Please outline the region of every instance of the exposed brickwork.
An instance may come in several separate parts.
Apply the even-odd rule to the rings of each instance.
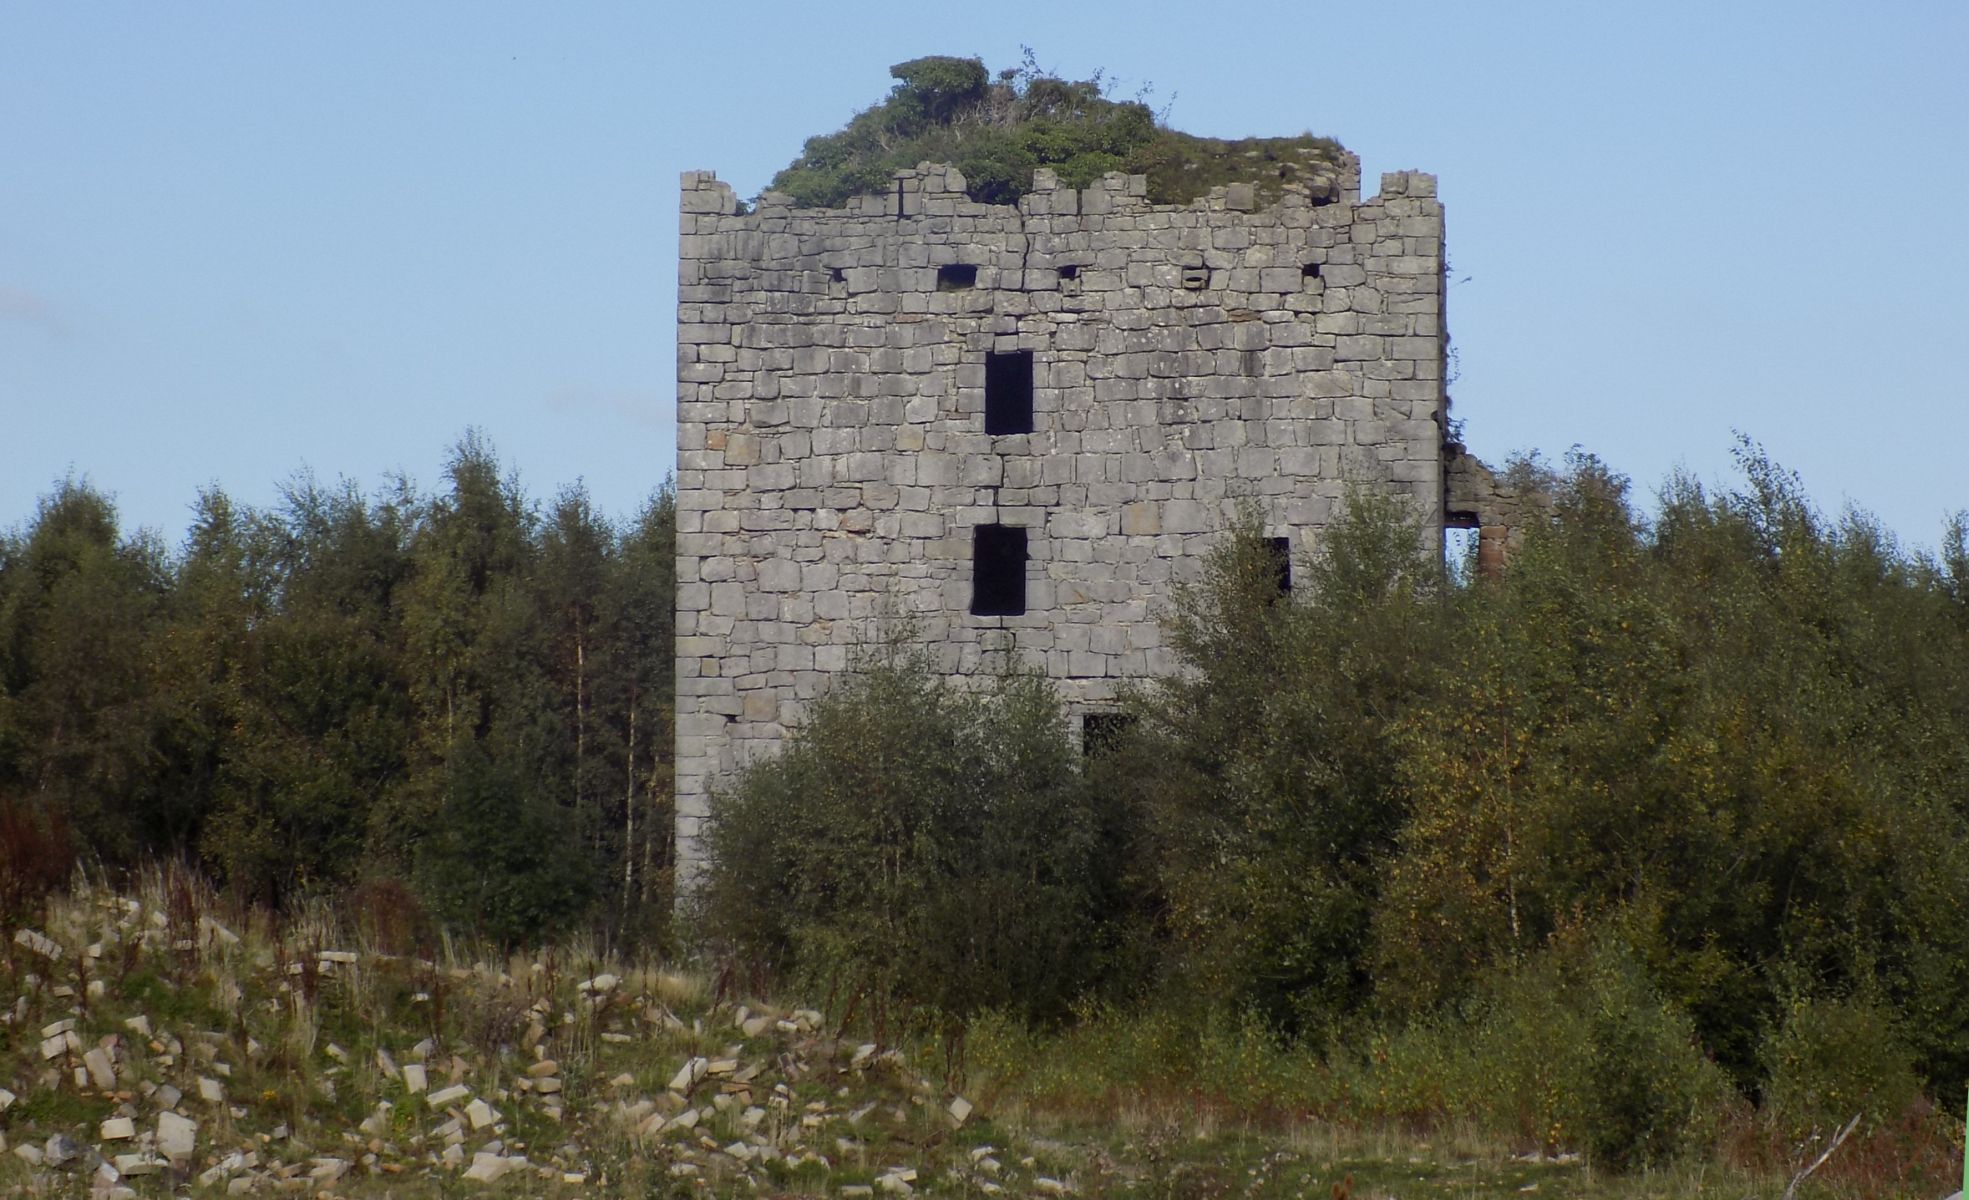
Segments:
[[[688,877],[709,789],[729,770],[771,748],[857,648],[907,618],[947,672],[970,676],[1007,652],[1046,671],[1079,712],[1114,700],[1118,683],[1172,670],[1158,618],[1175,582],[1197,577],[1204,552],[1245,500],[1303,557],[1350,484],[1410,495],[1433,528],[1443,522],[1443,221],[1432,175],[1396,172],[1363,204],[1352,164],[1258,212],[1244,184],[1184,207],[1148,205],[1142,178],[1113,175],[1084,191],[1060,188],[1047,170],[1017,207],[973,204],[953,169],[928,164],[845,210],[794,210],[771,194],[749,215],[711,173],[684,174],[679,305],[677,849]],[[974,529],[995,523],[1027,529],[1026,612],[1018,617],[972,615]],[[1032,352],[1033,432],[985,433],[986,355]]]

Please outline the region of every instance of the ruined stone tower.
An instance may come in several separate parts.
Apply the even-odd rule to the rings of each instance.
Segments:
[[[1111,175],[1085,190],[1062,189],[1048,170],[1016,207],[972,203],[954,169],[926,164],[843,210],[797,210],[769,192],[751,213],[708,171],[683,174],[678,341],[677,847],[684,879],[694,870],[708,792],[725,773],[774,747],[855,651],[905,616],[948,673],[970,676],[1007,651],[1054,678],[1079,721],[1113,703],[1118,683],[1170,671],[1158,618],[1175,582],[1198,576],[1203,555],[1244,501],[1255,504],[1287,562],[1303,562],[1350,485],[1409,496],[1433,528],[1476,520],[1447,499],[1443,217],[1430,174],[1384,174],[1378,196],[1361,201],[1357,161],[1348,156],[1323,177],[1260,209],[1250,185],[1232,185],[1184,207],[1148,204],[1142,176]]]

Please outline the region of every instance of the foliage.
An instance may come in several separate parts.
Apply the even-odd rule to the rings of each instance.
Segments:
[[[174,557],[146,537],[122,538],[109,499],[83,483],[64,482],[25,528],[0,535],[0,801],[6,846],[69,844],[121,872],[150,857],[199,856],[240,899],[287,907],[324,892],[396,878],[415,881],[427,907],[453,925],[515,943],[590,921],[614,940],[667,939],[675,507],[667,487],[623,529],[597,515],[579,488],[561,492],[543,518],[475,433],[457,445],[441,492],[425,496],[401,481],[374,497],[298,477],[273,511],[250,511],[214,487],[200,495],[188,540]],[[64,879],[72,859],[63,850],[50,869]]]
[[[1305,180],[1313,169],[1336,162],[1343,152],[1335,141],[1307,136],[1226,141],[1193,136],[1161,126],[1144,101],[1109,99],[1101,77],[1070,82],[1040,68],[1028,49],[1023,67],[1001,72],[994,83],[980,59],[931,55],[892,66],[895,85],[883,101],[857,114],[842,131],[808,139],[801,154],[769,184],[801,207],[838,207],[853,196],[885,193],[895,172],[927,160],[957,166],[973,199],[988,203],[1013,203],[1030,188],[1035,167],[1054,168],[1064,186],[1083,189],[1110,171],[1147,174],[1151,201],[1185,203],[1219,184],[1240,181],[1258,182],[1264,200],[1276,199],[1284,180]]]
[[[999,676],[985,690],[962,690],[934,673],[925,657],[892,646],[869,660],[815,705],[785,751],[751,769],[713,802],[704,903],[707,929],[731,948],[793,975],[876,1006],[894,1003],[951,1019],[1002,1006],[1039,1018],[1060,1016],[1088,978],[1100,931],[1104,815],[1080,780],[1060,704],[1045,679],[1019,672]]]
[[[1794,998],[1787,1003],[1780,1022],[1772,1026],[1761,1050],[1766,1077],[1763,1111],[1785,1136],[1796,1139],[1815,1133],[1826,1136],[1857,1114],[1869,1128],[1885,1126],[1901,1118],[1915,1104],[1920,1090],[1912,1055],[1894,1027],[1893,1015],[1875,997],[1861,996]]]
[[[1131,785],[1148,822],[1151,856],[1170,938],[1170,982],[1196,998],[1256,1012],[1279,1032],[1324,1037],[1363,1005],[1371,985],[1364,968],[1380,865],[1401,828],[1402,808],[1391,801],[1397,764],[1394,722],[1404,706],[1432,692],[1445,649],[1438,594],[1442,580],[1412,513],[1385,499],[1362,493],[1349,498],[1318,555],[1298,565],[1311,584],[1279,603],[1276,560],[1253,514],[1247,513],[1197,586],[1179,590],[1168,638],[1187,670],[1144,694]]]

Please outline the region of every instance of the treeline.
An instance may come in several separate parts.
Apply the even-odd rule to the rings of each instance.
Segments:
[[[7,873],[64,853],[113,871],[165,856],[199,861],[241,900],[279,906],[318,892],[407,883],[436,920],[512,942],[584,926],[630,942],[664,936],[670,910],[675,501],[667,487],[620,526],[601,515],[578,485],[536,506],[477,435],[468,435],[451,453],[440,490],[426,495],[403,481],[378,496],[300,479],[269,512],[239,506],[217,487],[199,495],[187,541],[173,553],[150,534],[122,532],[111,500],[88,484],[68,481],[43,500],[32,520],[0,537],[0,802]]]
[[[1927,1095],[1959,1100],[1969,1066],[1969,555],[1959,519],[1936,555],[1907,554],[1865,516],[1824,519],[1790,477],[1747,449],[1745,486],[1719,494],[1678,478],[1644,514],[1621,479],[1587,456],[1537,480],[1556,502],[1497,581],[1446,575],[1397,508],[1358,496],[1282,602],[1270,547],[1249,521],[1176,600],[1168,631],[1185,670],[1129,698],[1130,728],[1083,760],[1050,688],[1015,672],[976,693],[952,689],[901,648],[874,659],[827,701],[788,752],[757,767],[717,803],[706,917],[734,952],[948,1032],[1010,1014],[1114,1047],[1129,1036],[1086,1033],[1086,1017],[1164,1031],[1093,1072],[1108,1087],[1167,1080],[1210,1030],[1253,1031],[1302,1065],[1266,1102],[1406,1120],[1475,1115],[1536,1145],[1584,1146],[1614,1164],[1675,1154],[1746,1103],[1786,1137],[1829,1132],[1855,1112],[1877,1129],[1916,1119]],[[1210,1091],[1235,1056],[1224,1054],[1174,1086]]]

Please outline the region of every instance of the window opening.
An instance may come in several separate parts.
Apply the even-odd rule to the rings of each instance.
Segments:
[[[1029,433],[1034,431],[1033,354],[1028,350],[1001,352],[987,352],[985,367],[985,432],[989,435],[1005,435]]]
[[[1057,267],[1058,277],[1063,280],[1078,280],[1080,273],[1080,266],[1072,264]]]
[[[1273,570],[1276,590],[1279,597],[1289,596],[1292,589],[1291,558],[1291,542],[1289,537],[1276,537],[1267,539],[1273,564]]]
[[[978,273],[978,266],[969,264],[945,264],[937,268],[937,291],[967,290],[975,287]]]
[[[837,267],[830,270],[830,283],[841,284],[846,282],[844,269]]]
[[[1027,530],[1023,527],[989,524],[976,527],[974,533],[974,570],[971,614],[981,616],[1018,616],[1026,613]]]
[[[1083,756],[1092,756],[1111,751],[1117,747],[1135,725],[1137,718],[1132,714],[1120,712],[1088,712],[1083,717],[1082,740]]]
[[[1308,283],[1320,279],[1321,275],[1320,265],[1316,263],[1307,263],[1302,266],[1302,283]]]
[[[1207,267],[1185,267],[1182,273],[1181,284],[1184,289],[1193,290],[1200,290],[1207,287],[1209,280],[1209,271]]]

